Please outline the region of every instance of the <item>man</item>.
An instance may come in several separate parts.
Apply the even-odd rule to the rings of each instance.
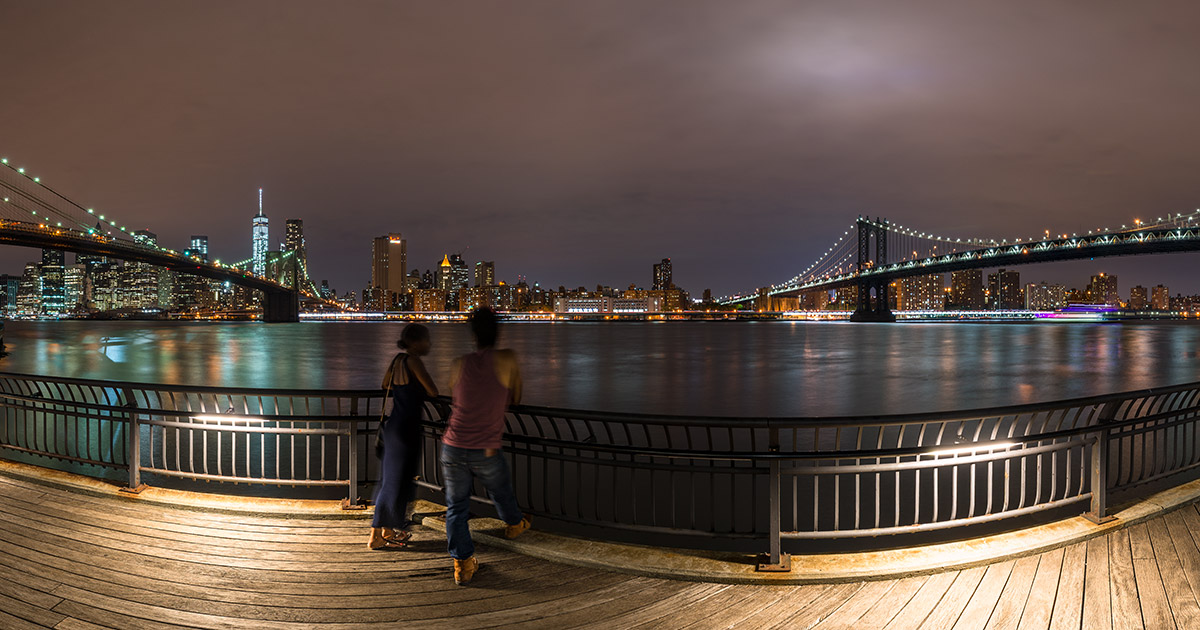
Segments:
[[[475,478],[482,483],[494,502],[500,517],[506,524],[505,538],[515,538],[529,528],[531,519],[523,513],[517,504],[507,462],[501,452],[501,436],[505,427],[504,418],[508,405],[520,403],[521,382],[515,354],[510,350],[497,350],[498,321],[494,311],[480,307],[471,313],[469,321],[477,350],[456,359],[451,369],[452,411],[442,438],[440,460],[447,502],[446,527],[449,553],[454,560],[455,584],[464,585],[470,582],[478,567],[468,523],[470,496]]]

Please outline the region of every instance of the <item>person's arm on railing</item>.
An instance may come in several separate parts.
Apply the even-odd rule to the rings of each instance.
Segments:
[[[436,397],[440,394],[432,378],[428,373],[420,358],[415,356],[410,356],[407,363],[413,374],[431,397]]]

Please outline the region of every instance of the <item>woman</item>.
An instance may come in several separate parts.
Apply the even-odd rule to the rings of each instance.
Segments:
[[[393,360],[385,376],[383,387],[390,388],[392,408],[381,431],[384,446],[381,462],[381,482],[375,495],[375,509],[368,547],[373,550],[403,549],[412,534],[402,529],[407,524],[406,509],[415,496],[416,484],[414,479],[418,473],[423,439],[421,422],[424,416],[426,396],[435,397],[439,392],[420,358],[430,353],[431,341],[428,329],[421,324],[409,324],[403,330],[398,345],[401,351]]]

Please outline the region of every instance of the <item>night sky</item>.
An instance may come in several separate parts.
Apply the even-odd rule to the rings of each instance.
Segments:
[[[519,273],[548,286],[651,284],[651,263],[672,256],[676,282],[697,296],[708,286],[718,295],[784,280],[804,268],[862,213],[947,236],[1007,238],[1080,231],[1200,208],[1200,2],[852,2],[679,1],[281,2],[0,2],[0,153],[71,197],[133,228],[150,228],[165,246],[181,250],[190,234],[209,234],[212,256],[229,262],[250,256],[250,220],[263,186],[274,245],[282,240],[284,218],[304,219],[312,274],[343,292],[367,285],[371,237],[399,230],[409,241],[409,266],[427,269],[446,252],[466,249],[467,260],[495,259],[498,278],[513,281]],[[1062,281],[1076,287],[1100,270],[1119,274],[1124,298],[1132,284],[1169,283],[1172,292],[1200,292],[1199,255],[1187,254],[1019,268],[1024,280]],[[0,272],[18,273],[35,250],[0,248]]]

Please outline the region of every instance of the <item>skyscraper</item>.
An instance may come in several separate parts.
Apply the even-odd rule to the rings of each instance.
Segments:
[[[666,290],[673,287],[672,266],[670,258],[665,258],[659,263],[654,264],[653,269],[653,281],[652,290]]]
[[[263,211],[263,189],[259,188],[259,205],[258,214],[252,219],[252,274],[260,276],[266,276],[266,254],[269,248],[269,233],[268,220]]]
[[[469,287],[470,283],[470,271],[461,254],[450,254],[448,259],[451,266],[452,290]]]
[[[371,287],[380,289],[382,309],[390,308],[396,296],[405,292],[405,277],[407,273],[407,243],[399,232],[373,238],[372,249],[372,264]]]
[[[1169,290],[1166,286],[1159,284],[1152,288],[1150,300],[1151,307],[1155,310],[1162,311],[1170,310],[1169,306]]]
[[[285,239],[283,252],[294,252],[293,257],[297,262],[299,266],[299,273],[303,274],[307,267],[306,245],[303,233],[303,220],[299,219],[288,219],[285,223]]]
[[[206,262],[208,259],[208,237],[205,235],[192,235],[190,241],[190,250],[197,256]]]
[[[474,287],[490,287],[496,284],[495,280],[494,261],[478,261],[475,266],[475,278]]]
[[[65,251],[56,249],[42,249],[42,262],[40,266],[41,278],[41,313],[46,314],[53,314],[62,313],[65,309]]]

